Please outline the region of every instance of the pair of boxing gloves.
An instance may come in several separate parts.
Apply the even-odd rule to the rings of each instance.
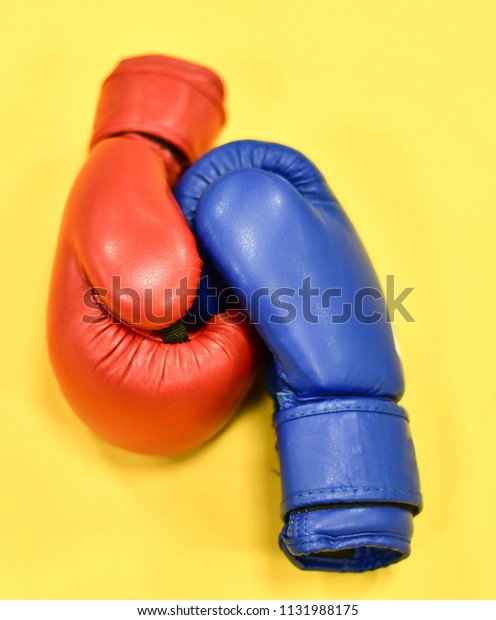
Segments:
[[[377,278],[356,232],[317,168],[299,152],[279,144],[250,141],[233,142],[207,152],[224,123],[223,88],[218,76],[206,68],[168,57],[148,56],[123,60],[103,84],[88,158],[68,197],[55,259],[48,312],[48,342],[52,364],[63,393],[77,414],[99,435],[125,449],[152,454],[171,454],[188,450],[208,440],[228,421],[248,390],[265,347],[272,356],[268,385],[275,402],[274,423],[281,469],[283,528],[279,538],[281,549],[299,568],[336,571],[363,571],[386,566],[409,556],[413,517],[421,508],[417,467],[405,409],[397,404],[404,390],[401,367]]]

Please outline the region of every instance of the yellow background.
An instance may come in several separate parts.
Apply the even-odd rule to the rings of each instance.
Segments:
[[[494,3],[479,1],[260,1],[95,1],[30,0],[3,4],[1,24],[1,138],[0,245],[2,274],[0,396],[0,598],[494,598],[495,441],[494,362],[494,280],[496,105]],[[395,274],[397,287],[415,286],[406,304],[417,322],[396,321],[395,330],[403,357],[408,391],[402,403],[408,408],[421,471],[425,510],[415,521],[412,557],[396,566],[363,575],[300,572],[287,561],[277,547],[279,490],[269,398],[258,388],[225,433],[196,453],[172,460],[128,454],[99,440],[76,418],[60,394],[47,357],[44,329],[47,289],[59,223],[69,188],[84,159],[100,84],[120,58],[148,52],[166,53],[209,65],[220,73],[227,84],[229,121],[220,141],[249,138],[279,141],[300,149],[319,165],[362,235],[383,284],[387,274]]]

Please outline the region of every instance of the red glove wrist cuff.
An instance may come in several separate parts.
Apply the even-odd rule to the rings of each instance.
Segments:
[[[214,72],[204,67],[185,61],[165,56],[149,55],[122,60],[104,82],[95,118],[93,135],[90,148],[105,138],[131,132],[147,134],[168,142],[181,151],[191,164],[210,148],[225,120],[223,104],[224,90],[221,80]]]

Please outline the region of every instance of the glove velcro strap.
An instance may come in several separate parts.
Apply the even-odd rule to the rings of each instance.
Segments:
[[[329,506],[339,504],[362,504],[366,503],[408,505],[414,514],[420,511],[422,502],[413,443],[409,431],[408,418],[404,409],[390,400],[361,398],[357,399],[335,399],[324,401],[310,402],[277,412],[273,418],[277,433],[283,493],[282,510],[283,519],[291,511],[314,506]]]

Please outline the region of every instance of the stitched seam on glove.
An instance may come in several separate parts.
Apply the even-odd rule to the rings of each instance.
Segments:
[[[360,493],[373,491],[401,493],[411,498],[416,503],[420,501],[421,497],[420,493],[412,489],[408,489],[376,486],[343,487],[332,487],[324,489],[319,489],[302,492],[298,492],[287,495],[284,499],[283,504],[287,504],[290,499],[310,498],[313,496],[320,496],[332,493],[338,493],[343,491],[347,491],[358,494]]]
[[[345,405],[335,405],[330,403],[324,406],[322,410],[310,409],[310,404],[303,406],[309,411],[299,411],[300,407],[293,408],[286,413],[282,411],[277,412],[274,417],[274,425],[276,428],[283,423],[295,419],[332,413],[341,413],[353,411],[359,411],[389,415],[399,417],[408,421],[408,417],[406,411],[400,406],[391,404],[389,407],[369,406],[353,404]]]
[[[312,542],[323,543],[327,542],[332,543],[343,541],[358,540],[366,537],[368,543],[378,538],[386,538],[392,540],[396,540],[410,544],[410,538],[388,532],[371,532],[365,531],[358,534],[354,534],[334,536],[328,534],[324,535],[320,534],[314,534],[299,536],[284,536],[286,543],[290,546],[307,542]],[[362,543],[360,546],[372,546],[374,545]],[[354,546],[359,546],[356,542]],[[330,549],[331,551],[336,549]]]

